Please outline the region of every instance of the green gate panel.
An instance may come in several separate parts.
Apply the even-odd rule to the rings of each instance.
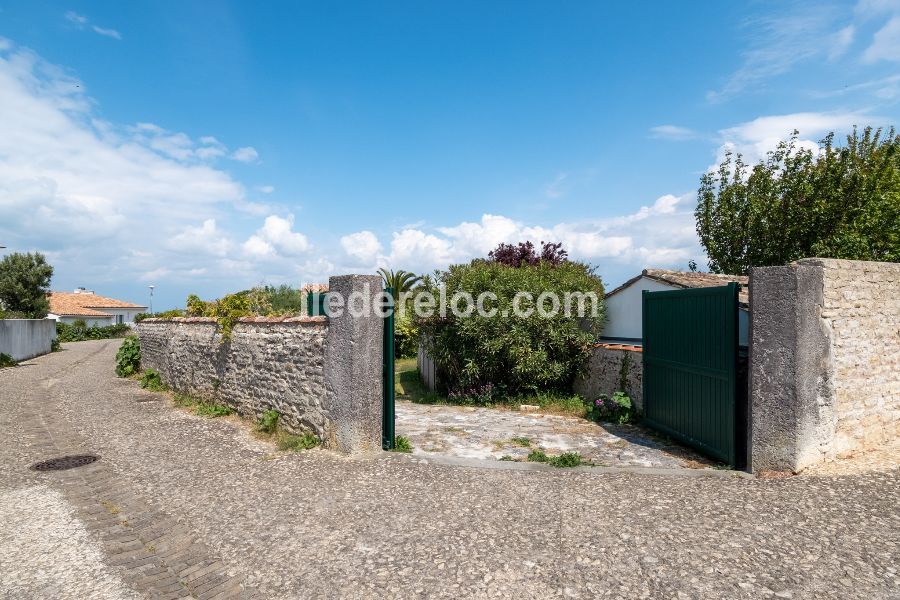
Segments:
[[[738,284],[730,282],[727,286],[655,292],[643,291],[644,423],[687,444],[716,459],[739,467],[744,458],[738,450],[743,424],[739,422],[737,371],[738,349]]]

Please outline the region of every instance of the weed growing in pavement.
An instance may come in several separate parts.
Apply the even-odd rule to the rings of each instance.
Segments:
[[[17,361],[16,361],[8,354],[4,353],[0,353],[0,368],[13,367],[17,365]]]
[[[544,463],[548,462],[549,458],[543,451],[538,449],[539,450],[532,450],[529,454],[527,458],[527,462],[535,462]]]
[[[153,369],[147,369],[143,374],[141,378],[140,384],[142,388],[152,391],[166,391],[168,388],[163,382],[158,372]]]
[[[54,338],[51,342],[51,352],[56,352],[61,351],[61,347],[60,342],[57,338]]]
[[[525,448],[530,447],[532,441],[528,438],[523,436],[517,436],[510,439],[510,443],[515,446]]]
[[[307,432],[301,435],[296,435],[283,432],[279,432],[277,443],[279,450],[292,450],[297,451],[315,448],[319,444],[319,440],[314,434]]]
[[[256,426],[256,430],[261,433],[271,434],[275,433],[281,415],[279,411],[273,409],[265,412],[258,420]]]
[[[409,439],[404,436],[396,436],[395,441],[395,446],[393,449],[394,452],[411,453],[413,449]]]
[[[568,452],[549,458],[548,463],[552,466],[559,468],[568,468],[580,466],[585,463],[579,453],[575,452]]]
[[[227,406],[211,403],[198,403],[193,411],[199,416],[203,416],[213,418],[228,416],[234,413],[233,409]]]
[[[528,455],[527,460],[531,462],[545,463],[558,468],[569,468],[587,464],[580,455],[579,453],[573,452],[564,453],[557,456],[549,456],[541,450],[534,450]]]
[[[517,460],[513,457],[509,455],[504,455],[499,458],[500,461],[514,461]]]

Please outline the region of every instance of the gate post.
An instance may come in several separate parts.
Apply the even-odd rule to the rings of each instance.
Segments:
[[[384,315],[383,352],[383,373],[382,377],[383,387],[382,428],[382,449],[391,451],[395,446],[395,360],[394,337],[394,314],[396,307],[392,304],[388,313]],[[390,286],[384,290],[387,297],[392,297],[393,290]]]
[[[329,296],[339,296],[340,310],[328,310],[329,320],[325,356],[325,378],[326,396],[323,400],[323,407],[330,416],[334,427],[325,434],[325,447],[347,453],[367,453],[380,452],[382,444],[382,351],[384,324],[378,309],[382,293],[382,281],[379,275],[346,275],[330,277],[329,282]],[[361,310],[360,304],[365,304],[366,310]],[[329,306],[335,299],[329,298]]]

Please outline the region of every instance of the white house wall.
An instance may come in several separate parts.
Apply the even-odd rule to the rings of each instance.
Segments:
[[[642,277],[631,285],[606,299],[607,322],[602,333],[602,337],[608,338],[641,340],[642,336],[642,294],[643,290],[654,291],[665,291],[679,288],[644,277]]]

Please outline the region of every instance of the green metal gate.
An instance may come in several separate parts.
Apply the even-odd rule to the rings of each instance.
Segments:
[[[709,456],[737,467],[744,465],[746,425],[743,408],[739,404],[744,395],[738,393],[738,284],[730,282],[727,286],[643,293],[643,386],[644,422],[656,429],[698,449]]]

